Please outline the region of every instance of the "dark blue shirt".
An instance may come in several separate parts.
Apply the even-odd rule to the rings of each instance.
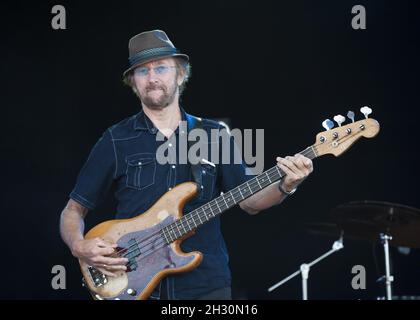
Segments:
[[[117,219],[134,217],[146,211],[166,192],[178,184],[188,181],[193,181],[190,164],[181,162],[177,151],[176,163],[160,164],[156,159],[157,149],[164,143],[169,143],[166,137],[161,141],[157,141],[156,137],[158,130],[144,112],[136,114],[107,129],[93,148],[77,179],[75,187],[69,197],[93,211],[106,197],[113,184],[115,185],[115,197],[117,201]],[[228,264],[229,259],[225,243],[221,232],[220,219],[218,216],[196,230],[196,234],[182,242],[181,247],[186,252],[198,250],[203,253],[202,263],[192,271],[167,277],[164,284],[165,296],[170,299],[194,299],[216,289],[231,285],[231,276]],[[189,212],[253,177],[245,173],[246,167],[244,163],[235,164],[233,160],[237,147],[232,138],[229,143],[223,143],[218,140],[212,141],[211,129],[222,130],[226,128],[214,120],[202,119],[201,123],[208,135],[208,160],[217,165],[202,164],[201,173],[202,188],[198,196],[184,205],[184,214]],[[178,127],[173,136],[169,140],[179,142],[180,136],[188,133]],[[230,164],[222,164],[223,152],[230,152]],[[151,298],[161,296],[162,282],[152,294]],[[212,159],[211,147],[219,148],[218,159]],[[188,114],[181,108],[182,119],[187,121]]]

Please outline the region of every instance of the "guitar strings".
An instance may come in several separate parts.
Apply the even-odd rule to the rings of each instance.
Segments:
[[[143,254],[141,258],[137,259],[139,261],[141,260],[150,254],[170,244],[165,244],[165,241],[162,236],[163,228],[174,225],[180,220],[188,216],[192,216],[197,214],[198,209],[203,208],[205,205],[212,206],[211,202],[215,202],[213,201],[217,199],[217,197],[208,203],[198,208],[187,214],[180,219],[177,220],[171,224],[162,228],[161,229],[138,242],[137,245],[140,243],[157,235],[160,236],[157,240],[161,240],[160,243],[156,242],[155,244],[164,244],[158,247],[152,247],[152,249],[147,250],[142,253]],[[315,144],[307,148],[303,151],[299,153],[303,155],[307,155],[312,152],[314,157],[317,157],[318,152],[316,150],[320,144]],[[112,254],[118,254],[124,251],[128,251],[124,254],[130,254],[134,250],[129,250],[133,245],[128,246],[130,247],[124,248]],[[349,135],[342,138],[337,139],[337,141],[345,141],[354,135]],[[154,242],[150,242],[141,247],[139,246],[137,247],[140,249],[152,244]],[[277,165],[264,172],[268,175],[268,171],[272,170],[274,168],[278,169]],[[240,185],[232,190],[239,189]],[[197,215],[201,218],[201,213]],[[136,241],[140,238],[134,238]],[[258,183],[256,179],[254,180]],[[246,184],[247,182],[243,183]]]
[[[156,240],[161,240],[165,241],[161,232],[166,232],[162,230],[172,225],[168,225],[151,234],[144,238],[133,238],[138,242],[127,247],[113,253],[108,257],[116,257],[113,255],[119,255],[121,252],[124,256],[129,254],[137,250],[136,247],[142,252],[147,252],[142,250],[141,250],[150,245],[156,244]],[[215,204],[210,204],[215,201],[217,198],[185,215],[184,218],[188,216],[188,219],[200,217],[200,219],[208,216],[206,214],[204,211],[202,213],[198,213],[198,210],[206,205],[208,209],[209,208],[215,209],[218,206]],[[273,177],[277,175],[277,172],[271,172],[269,177],[269,181]],[[258,185],[258,182],[254,182],[251,184],[251,188],[252,188]],[[240,194],[240,190],[236,190],[236,196]],[[147,242],[149,243],[143,243],[147,240],[151,240],[153,238],[157,239]],[[178,219],[172,223],[177,223],[180,219]],[[274,167],[266,171],[271,170],[277,168]],[[171,227],[173,231],[174,227]],[[129,249],[133,248],[133,250]]]
[[[217,197],[211,201],[187,214],[182,218],[175,221],[169,225],[164,227],[145,238],[132,238],[136,240],[141,240],[136,243],[113,253],[110,257],[113,255],[118,255],[124,252],[124,256],[135,251],[137,246],[140,251],[149,245],[156,244],[153,240],[145,244],[144,241],[149,240],[154,237],[159,236],[156,240],[162,239],[164,243],[164,240],[162,234],[164,228],[173,233],[175,227],[179,228],[179,221],[188,217],[188,219],[195,218],[199,217],[200,221],[202,217],[206,218],[207,216],[203,209],[205,205],[212,210],[212,209],[217,207],[220,211],[220,208],[217,203]],[[249,185],[248,181],[230,191],[230,192],[234,191],[237,195],[231,194],[235,197],[240,194],[240,188],[242,185],[248,184],[248,187],[253,188],[260,185],[259,181],[256,179],[258,176],[251,180],[253,180]],[[269,181],[270,181],[273,176],[273,174],[277,175],[279,167],[276,165],[260,175],[267,174]],[[309,147],[300,153],[303,155],[308,155],[311,153],[315,155],[315,152]],[[199,209],[202,209],[203,213],[198,213]],[[276,169],[276,172],[269,172],[275,169]],[[130,250],[133,246],[135,250]],[[141,243],[144,246],[140,246]],[[273,182],[268,182],[270,184]],[[262,189],[266,187],[265,185]],[[180,223],[183,225],[183,222]]]
[[[204,206],[210,207],[213,212],[212,209],[218,207],[217,202],[217,197],[211,201],[187,214],[182,218],[175,221],[171,225],[166,226],[145,238],[132,238],[136,240],[141,240],[136,243],[129,246],[118,251],[113,253],[112,255],[118,255],[125,251],[124,255],[126,255],[136,250],[136,249],[130,251],[129,248],[137,246],[139,250],[153,243],[154,242],[150,242],[145,245],[143,242],[157,235],[162,237],[161,232],[164,232],[163,229],[166,228],[169,230],[174,231],[175,225],[182,219],[186,217],[189,219],[199,217],[199,218],[203,217],[203,214],[198,212],[199,209],[203,209],[204,216],[207,216],[204,211]],[[247,184],[253,188],[260,184],[257,179],[251,179],[254,180],[250,185],[246,182],[230,191],[236,191],[236,195],[232,194],[235,197],[240,194],[240,186]],[[271,175],[274,173],[277,174],[279,169],[277,165],[267,170],[264,174]],[[301,154],[306,155],[310,153],[314,153],[310,148],[306,148]],[[272,169],[276,169],[276,172],[268,172],[274,170]],[[144,244],[143,246],[139,246],[140,243]],[[272,178],[269,175],[269,180]],[[265,188],[266,186],[262,187]]]
[[[161,233],[159,232],[163,230],[161,228],[160,230],[147,238],[141,239],[141,241],[139,241],[137,245],[139,252],[140,251],[142,256],[146,256],[151,253],[159,249],[164,247],[167,244],[164,238]],[[135,245],[137,244],[133,244],[128,247],[117,252],[112,255],[118,254],[126,250],[128,251],[123,253],[124,257],[125,256],[136,251],[138,249],[137,248],[133,248],[133,250],[130,250],[130,248],[137,246]],[[152,237],[156,239],[145,243],[143,242],[146,240],[150,240]],[[152,246],[151,248],[144,250],[148,246]],[[202,217],[203,215],[201,214],[197,214]],[[138,245],[142,243],[142,246]],[[159,245],[163,245],[164,246],[159,246]],[[138,239],[140,238],[136,238],[134,239]],[[112,256],[111,254],[110,257]]]
[[[212,202],[217,203],[217,201],[216,201],[219,197],[214,199],[206,204],[196,209],[182,217],[182,218],[175,221],[169,225],[164,227],[154,234],[158,234],[161,236],[162,242],[160,243],[164,243],[165,241],[159,233],[164,230],[162,229],[164,228],[171,227],[172,232],[174,229],[176,224],[182,219],[188,216],[189,219],[191,215],[191,217],[194,216],[203,217],[203,215],[196,212],[200,209],[204,209],[202,208],[206,205],[211,208],[214,207],[214,209],[218,205],[211,204]],[[315,144],[310,147],[307,148],[301,152],[299,153],[305,156],[310,154],[311,152],[315,158],[316,157],[317,157],[318,152],[316,151],[317,147],[321,144]],[[353,136],[354,135],[347,135],[347,136],[337,139],[337,141],[345,142],[347,140]],[[272,174],[272,172],[268,173],[269,171],[274,169],[279,170],[278,166],[277,165],[264,172],[263,174]],[[239,191],[240,187],[243,185],[247,184],[249,182],[246,182],[230,191],[240,192]],[[252,183],[254,187],[255,186],[259,183],[257,179],[253,179]],[[150,241],[149,243],[144,245],[143,248],[151,244]],[[204,216],[205,218],[206,216],[204,210],[203,210]],[[180,223],[183,224],[183,222]],[[264,188],[267,186],[263,187]]]

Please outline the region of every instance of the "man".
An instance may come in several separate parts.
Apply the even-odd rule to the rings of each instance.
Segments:
[[[193,180],[191,165],[179,162],[179,154],[173,164],[161,164],[156,161],[158,148],[172,137],[178,139],[187,133],[180,128],[180,122],[191,118],[179,105],[180,94],[188,79],[190,71],[189,57],[177,50],[164,32],[159,29],[138,34],[129,40],[129,67],[124,73],[124,81],[130,85],[140,99],[142,110],[137,114],[107,129],[92,150],[78,177],[76,185],[70,195],[70,199],[62,212],[60,229],[62,237],[74,256],[95,267],[107,276],[114,276],[117,270],[126,270],[127,259],[108,257],[118,245],[105,242],[99,238],[84,240],[84,219],[89,210],[93,210],[104,199],[113,183],[116,188],[115,196],[118,203],[116,218],[130,218],[146,211],[159,197],[179,183]],[[231,299],[231,279],[228,263],[228,255],[220,228],[220,219],[216,217],[198,229],[195,235],[182,242],[183,251],[199,250],[204,254],[202,264],[190,272],[170,276],[161,281],[152,294],[150,299]],[[311,160],[297,153],[297,155],[285,158],[277,157],[277,164],[287,175],[281,181],[273,184],[241,202],[240,207],[250,215],[280,203],[313,171]],[[234,163],[231,156],[231,163],[219,163],[215,165],[203,165],[201,179],[201,189],[199,195],[185,206],[185,212],[189,212],[225,192],[253,177],[245,174],[245,163]],[[206,131],[223,128],[220,124],[212,120],[202,119],[201,126]],[[221,147],[221,152],[233,152],[230,145],[228,149]],[[157,139],[158,135],[163,135],[165,139]]]

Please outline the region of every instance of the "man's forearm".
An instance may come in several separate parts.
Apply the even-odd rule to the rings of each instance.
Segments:
[[[73,246],[76,241],[84,239],[83,235],[84,231],[84,217],[86,213],[82,209],[73,207],[71,204],[65,207],[61,215],[60,222],[60,230],[61,236],[63,240],[68,246],[73,251]]]
[[[248,212],[250,214],[256,214],[261,211],[269,208],[273,206],[281,203],[287,196],[281,192],[278,187],[279,182],[276,182],[263,189],[245,200],[240,204],[241,208]]]

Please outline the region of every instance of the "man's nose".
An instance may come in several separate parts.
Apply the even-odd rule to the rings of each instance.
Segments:
[[[157,78],[152,76],[148,76],[147,82],[150,84],[155,84],[155,85],[159,83],[159,82]]]
[[[153,69],[149,69],[149,71],[147,75],[149,81],[154,82],[156,81],[158,77],[154,70]]]

